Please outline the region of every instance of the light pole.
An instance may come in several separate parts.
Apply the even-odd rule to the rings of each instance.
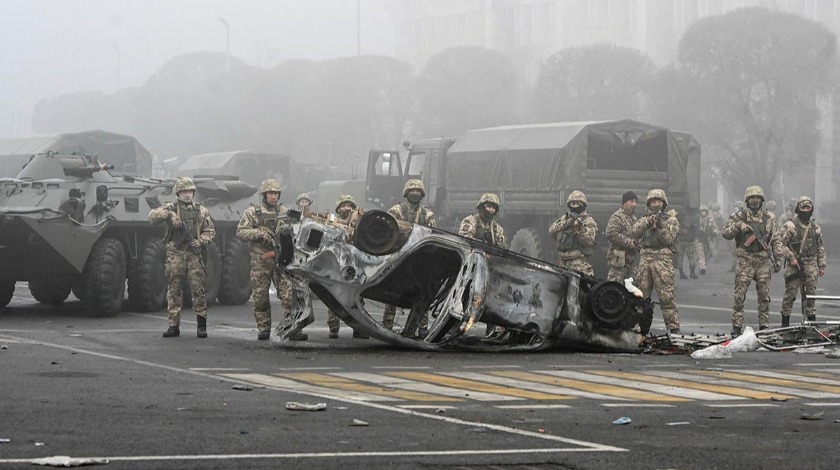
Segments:
[[[121,59],[121,55],[120,50],[118,46],[114,44],[115,45],[111,45],[116,53],[116,88],[118,92],[120,88],[120,79]]]
[[[218,17],[218,21],[224,26],[226,33],[226,71],[230,72],[229,71],[230,67],[230,52],[229,48],[230,42],[230,36],[229,25],[227,21],[222,17]]]

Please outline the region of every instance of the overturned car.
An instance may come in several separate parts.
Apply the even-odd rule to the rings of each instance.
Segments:
[[[553,349],[636,351],[651,325],[653,303],[632,293],[620,283],[598,280],[538,260],[437,229],[398,221],[385,212],[371,211],[359,216],[350,227],[313,215],[303,217],[278,238],[278,263],[292,278],[296,311],[291,323],[278,326],[278,335],[284,340],[313,321],[312,294],[353,328],[392,345],[426,350],[529,351]],[[384,305],[393,305],[409,311],[401,331],[383,328],[368,311]],[[498,326],[496,334],[488,336],[474,326],[479,322]],[[421,316],[429,314],[429,328],[419,328]]]

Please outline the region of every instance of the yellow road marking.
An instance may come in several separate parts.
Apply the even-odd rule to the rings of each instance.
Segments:
[[[730,395],[763,400],[768,400],[773,397],[783,399],[795,399],[796,397],[729,386],[709,384],[680,380],[634,373],[614,371],[589,371],[590,373],[617,378],[640,381],[677,387],[694,389]]]
[[[606,384],[593,383],[583,381],[527,372],[511,371],[500,371],[491,373],[494,375],[503,376],[525,381],[534,382],[576,389],[584,391],[622,398],[634,399],[644,401],[685,402],[692,400],[682,398],[652,393],[635,389]]]
[[[783,386],[794,388],[819,391],[831,393],[840,393],[840,386],[836,386],[816,384],[809,383],[792,380],[751,375],[743,373],[715,371],[692,371],[692,373],[708,376],[713,376],[746,382]]]
[[[396,372],[387,374],[397,377],[453,387],[467,390],[471,390],[536,400],[560,400],[571,399],[574,398],[566,395],[550,394],[498,385],[490,383],[420,372]]]
[[[294,373],[292,374],[276,374],[292,380],[309,383],[317,386],[335,389],[352,391],[416,401],[433,402],[460,402],[465,400],[455,398],[409,391],[392,389],[367,385],[351,380],[344,378],[326,374],[310,373]]]

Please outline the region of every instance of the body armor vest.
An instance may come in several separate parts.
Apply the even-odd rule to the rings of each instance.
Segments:
[[[476,239],[495,246],[495,234],[492,229],[492,222],[490,229],[486,228],[483,224],[476,224],[476,231],[475,235]]]
[[[813,221],[809,224],[810,228],[806,238],[804,241],[804,250],[802,250],[803,235],[807,227],[796,218],[793,222],[796,229],[795,239],[791,241],[789,247],[795,252],[797,256],[803,259],[815,258],[817,256],[819,239],[817,239],[816,228]]]
[[[180,218],[184,228],[196,239],[198,239],[200,234],[200,204],[196,203],[192,203],[188,204],[176,201],[174,209],[179,218]],[[172,238],[172,228],[170,227],[165,238],[164,243],[169,242]]]
[[[416,210],[412,207],[410,203],[406,203],[404,202],[399,205],[400,215],[402,220],[411,222],[415,224],[426,225],[427,223],[427,210],[423,207],[418,206]]]
[[[591,256],[594,252],[594,247],[590,246],[582,246],[578,237],[570,230],[565,230],[557,233],[558,237],[557,248],[559,252],[568,252],[576,250],[580,251],[587,256]],[[568,219],[565,215],[561,223],[565,223]],[[581,218],[581,223],[584,223],[585,219]]]
[[[744,246],[745,241],[754,233],[755,235],[763,240],[766,238],[766,225],[767,217],[766,213],[762,213],[761,220],[759,221],[747,221],[746,215],[744,212],[740,212],[736,215],[740,218],[752,228],[753,232],[749,233],[739,232],[736,241],[737,247],[743,248],[750,253],[758,253],[764,251],[761,243],[755,242],[748,246]]]
[[[275,206],[275,210],[265,210],[261,207],[257,207],[255,212],[258,220],[258,225],[262,227],[266,227],[272,232],[270,233],[275,233],[278,226],[279,220],[279,215],[277,211]]]

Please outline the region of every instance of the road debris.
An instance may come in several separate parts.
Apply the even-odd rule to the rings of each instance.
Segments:
[[[238,384],[232,387],[232,389],[236,390],[245,391],[252,391],[253,389],[251,386]]]
[[[300,411],[317,411],[324,410],[328,407],[326,403],[319,403],[315,404],[298,402],[287,402],[285,406],[287,410]]]
[[[684,421],[682,422],[674,422],[666,423],[667,426],[674,426],[685,425],[689,425],[690,423],[691,422]]]
[[[43,466],[64,467],[74,467],[92,465],[110,464],[109,460],[100,458],[75,458],[67,456],[52,456],[54,457],[49,457],[30,460],[31,464]]]
[[[362,427],[369,426],[369,423],[358,419],[353,419],[349,425],[350,426],[360,426]]]
[[[0,443],[7,443],[11,442],[10,439],[4,438],[0,438]]]
[[[0,345],[0,350],[7,350],[8,348],[8,346],[4,344],[5,345]]]
[[[624,416],[626,417],[621,417],[617,419],[612,422],[613,425],[624,425],[629,424],[632,422],[631,418]]]
[[[813,413],[803,412],[800,417],[800,419],[805,420],[821,420],[826,412],[821,412]]]
[[[769,399],[772,401],[779,402],[785,402],[789,401],[789,398],[784,398],[773,396]]]

